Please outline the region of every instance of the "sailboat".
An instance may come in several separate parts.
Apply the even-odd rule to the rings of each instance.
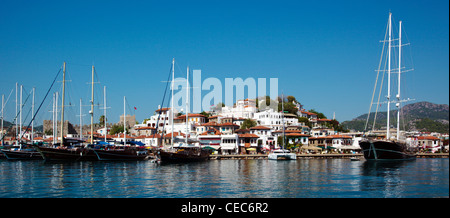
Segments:
[[[286,143],[285,131],[284,120],[284,97],[282,94],[282,120],[283,128],[282,126],[283,132],[283,148],[281,149],[274,150],[273,152],[269,153],[268,158],[270,160],[296,160],[297,158],[296,154],[291,152],[288,150],[284,149],[284,147]]]
[[[406,143],[400,140],[400,103],[408,101],[412,99],[400,100],[400,85],[402,69],[401,62],[401,52],[402,42],[401,35],[402,21],[399,22],[399,35],[397,48],[399,48],[398,61],[398,69],[396,73],[398,73],[398,93],[396,96],[397,100],[391,101],[390,96],[390,81],[392,71],[391,70],[391,48],[395,46],[392,45],[393,38],[392,40],[392,13],[389,13],[388,28],[388,52],[387,65],[388,69],[387,71],[388,79],[387,108],[387,121],[386,138],[382,139],[377,139],[369,135],[362,139],[359,143],[366,160],[411,160],[415,159],[415,154],[411,151],[409,151]],[[395,102],[398,109],[397,126],[397,135],[396,139],[391,139],[390,132],[390,104]],[[370,108],[367,119],[366,126],[369,119],[371,107]],[[373,103],[373,96],[372,98],[371,106]]]
[[[172,127],[171,142],[171,146],[170,150],[160,149],[159,154],[160,158],[163,163],[191,162],[195,162],[208,160],[210,155],[210,151],[202,149],[200,146],[196,146],[189,142],[188,138],[189,132],[189,126],[188,122],[189,110],[189,67],[187,69],[187,87],[186,85],[187,90],[186,109],[186,127],[185,144],[177,147],[176,149],[174,146],[174,140],[173,115],[174,101],[173,103],[174,80],[174,67],[175,59],[173,59],[172,64],[172,107],[171,111],[172,115]]]
[[[80,145],[81,140],[69,139],[64,139],[63,131],[64,129],[64,114],[65,92],[65,82],[66,62],[64,62],[63,67],[62,98],[61,121],[60,137],[61,139],[60,143],[55,147],[48,147],[40,146],[36,145],[35,147],[46,161],[52,160],[63,161],[91,160],[98,160],[94,152],[88,146],[84,146]],[[94,74],[94,66],[92,66],[92,92],[93,94]],[[91,116],[93,116],[93,110],[91,110]],[[91,143],[92,141],[92,131],[91,132]],[[93,96],[91,102],[94,103]],[[90,129],[92,130],[92,124]]]
[[[123,118],[124,126],[123,125],[124,129],[123,135],[124,139],[124,146],[119,147],[106,145],[104,148],[98,149],[93,149],[93,151],[100,161],[101,160],[120,160],[124,161],[129,160],[147,160],[149,156],[148,157],[148,152],[146,149],[142,148],[142,149],[136,146],[126,146],[126,106],[125,108],[126,102],[126,98],[124,95],[124,120]]]
[[[20,89],[20,105],[19,109],[20,121],[20,130],[17,135],[18,140],[16,142],[16,147],[8,149],[1,149],[1,151],[8,160],[42,160],[40,153],[36,149],[32,147],[34,136],[34,108],[35,92],[35,88],[33,88],[32,109],[31,131],[31,144],[27,144],[22,141],[23,136],[28,129],[29,125],[24,131],[22,125],[22,116],[23,112],[22,93],[23,87],[21,84]],[[3,112],[3,108],[4,104],[2,99],[2,114]],[[16,94],[17,92],[17,82],[16,84]],[[17,114],[15,119],[17,121]],[[3,113],[2,118],[3,120]]]

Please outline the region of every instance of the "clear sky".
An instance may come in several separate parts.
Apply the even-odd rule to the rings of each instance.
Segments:
[[[65,112],[72,123],[79,123],[79,99],[83,97],[83,104],[88,104],[91,64],[96,66],[96,103],[103,103],[103,86],[107,86],[108,114],[109,122],[117,122],[123,111],[123,96],[127,96],[127,110],[133,109],[139,122],[149,117],[161,102],[165,84],[171,65],[172,58],[176,59],[176,77],[184,77],[187,64],[192,69],[202,69],[202,78],[213,77],[220,79],[241,77],[266,78],[275,77],[279,79],[279,92],[295,96],[307,110],[314,109],[331,118],[336,112],[336,119],[342,122],[367,112],[374,82],[389,11],[393,13],[394,22],[402,21],[407,34],[414,70],[404,76],[409,88],[408,97],[440,104],[449,104],[449,4],[448,0],[418,1],[369,1],[133,1],[45,1],[0,0],[0,94],[8,95],[18,81],[27,91],[36,86],[37,93],[36,102],[40,102],[63,62],[66,60],[69,83],[66,104],[76,105]],[[51,96],[44,104],[37,123],[42,123],[42,119],[51,119]],[[6,120],[12,120],[15,97],[13,93],[7,107]],[[96,108],[96,123],[102,111]],[[90,122],[87,115],[83,122]],[[83,107],[86,114],[89,108]]]

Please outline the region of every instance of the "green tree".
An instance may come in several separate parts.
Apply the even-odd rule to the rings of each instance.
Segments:
[[[46,135],[52,135],[53,134],[53,130],[52,129],[48,129],[43,133]]]
[[[247,119],[241,124],[240,128],[243,129],[248,129],[257,125],[256,121],[255,121],[251,119]]]
[[[304,117],[299,117],[298,120],[298,122],[302,122],[307,126],[311,128],[312,128],[312,127],[311,123],[310,123],[308,118]]]
[[[309,112],[317,114],[318,119],[326,119],[327,118],[323,113],[319,112],[314,109],[310,109]]]
[[[204,111],[203,111],[199,114],[203,115],[208,118],[210,115],[211,117],[211,114]]]
[[[113,135],[117,134],[118,133],[123,133],[123,125],[114,124],[111,128],[110,130],[110,134]],[[127,128],[126,131],[127,135],[129,132],[129,131]]]
[[[105,118],[107,122],[107,117],[106,119],[104,115],[101,115],[99,119],[99,125],[103,127],[104,127],[105,122]]]
[[[288,103],[289,102],[297,102],[295,97],[293,96],[287,96]]]
[[[283,107],[284,107],[284,111],[287,111],[287,113],[296,114],[297,114],[298,110],[298,108],[296,108],[295,104],[294,104],[291,102],[284,102]],[[282,109],[281,101],[278,106],[278,111],[281,111]]]

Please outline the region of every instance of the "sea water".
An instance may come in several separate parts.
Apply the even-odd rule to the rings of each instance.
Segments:
[[[0,160],[0,198],[170,198],[333,198],[424,198],[449,197],[449,158],[419,158],[413,161],[352,161],[348,159],[301,159],[294,161],[249,160],[212,160],[204,162],[184,164],[156,164],[149,161],[115,162],[90,161],[70,162],[16,161]]]

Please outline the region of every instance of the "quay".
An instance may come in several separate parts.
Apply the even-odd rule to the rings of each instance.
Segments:
[[[297,159],[320,158],[363,158],[363,154],[359,153],[353,154],[347,154],[331,153],[329,154],[297,154]],[[225,155],[214,154],[210,155],[210,160],[216,160],[237,159],[267,159],[268,154],[243,154]],[[449,158],[449,153],[417,153],[416,156],[418,158]]]
[[[449,158],[449,153],[417,153],[416,156],[418,158]]]
[[[233,159],[267,159],[268,155],[266,154],[244,154],[226,155],[222,155],[214,154],[210,156],[211,161],[212,160]],[[297,154],[297,159],[308,158],[352,158],[357,157],[355,158],[363,157],[363,154],[358,153],[356,154]]]

